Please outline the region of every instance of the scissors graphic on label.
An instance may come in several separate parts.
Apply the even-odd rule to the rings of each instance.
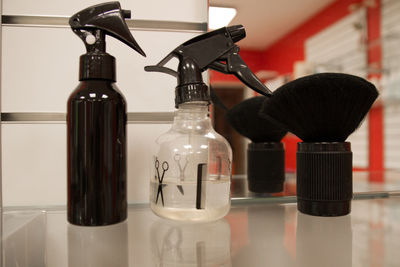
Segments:
[[[164,200],[162,188],[166,186],[166,185],[162,183],[164,178],[165,172],[169,169],[169,165],[168,162],[164,161],[161,166],[162,170],[162,174],[160,177],[160,169],[159,171],[160,163],[159,161],[156,157],[155,164],[155,168],[157,173],[158,183],[159,181],[158,187],[156,199],[156,205],[158,202],[159,197],[161,194],[161,199],[163,207],[164,205]]]
[[[189,161],[186,155],[185,159],[185,163],[183,167],[182,168],[181,161],[181,155],[179,154],[175,154],[174,157],[174,159],[178,166],[179,170],[179,178],[181,182],[184,181],[185,177],[184,175],[185,171],[186,168],[189,162]],[[182,185],[177,185],[178,189],[181,193],[183,195],[184,193]]]

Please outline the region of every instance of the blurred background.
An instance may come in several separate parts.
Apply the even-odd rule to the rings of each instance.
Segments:
[[[248,36],[237,44],[242,48],[240,53],[249,66],[272,91],[287,82],[306,75],[322,72],[342,72],[357,75],[367,79],[376,85],[380,92],[380,96],[359,129],[349,137],[353,152],[353,165],[355,170],[363,170],[372,173],[370,179],[381,180],[385,177],[381,174],[373,176],[373,173],[380,173],[384,170],[400,170],[400,53],[398,48],[400,44],[400,2],[395,0],[342,0],[268,1],[210,0],[210,6],[235,8],[236,13],[229,25],[244,24]],[[249,97],[255,96],[253,92],[241,85],[235,77],[224,75],[211,71],[210,76],[210,83],[224,103],[230,107]],[[248,140],[235,133],[224,121],[222,112],[217,106],[214,111],[216,129],[228,139],[234,149],[234,174],[246,174],[246,149]],[[284,139],[286,151],[286,170],[293,173],[296,168],[296,145],[299,139],[290,133]],[[213,24],[213,17],[210,9],[210,28]]]
[[[144,66],[155,64],[183,42],[207,31],[228,25],[242,24],[246,28],[247,37],[239,42],[241,56],[257,76],[272,90],[287,82],[305,75],[326,71],[351,73],[366,78],[375,84],[381,93],[362,125],[349,139],[352,145],[354,169],[363,175],[363,181],[380,183],[378,187],[359,186],[356,192],[397,190],[400,186],[398,175],[400,156],[400,28],[400,1],[396,0],[266,0],[262,1],[250,0],[181,0],[159,1],[121,0],[121,7],[133,10],[129,26],[134,37],[147,54],[146,58],[140,57],[128,47],[113,38],[107,38],[107,51],[117,59],[117,85],[128,101],[128,203],[148,203],[149,197],[148,185],[153,166],[151,162],[155,140],[170,128],[173,117],[176,80],[170,76],[144,72]],[[44,0],[39,3],[26,0],[2,0],[1,131],[1,165],[3,193],[3,206],[66,206],[66,101],[78,83],[79,56],[84,52],[84,47],[67,24],[69,16],[82,9],[102,1],[94,0]],[[217,131],[226,137],[234,151],[233,174],[238,175],[246,174],[246,149],[248,141],[235,132],[226,123],[223,112],[217,106],[212,106],[211,114]],[[209,82],[226,106],[230,107],[254,95],[253,91],[245,87],[234,76],[208,71]],[[286,171],[295,181],[297,137],[289,133],[284,139],[286,151]],[[385,187],[389,180],[395,181],[396,187]],[[292,184],[291,194],[295,194],[295,184]],[[221,6],[228,12],[220,14]]]
[[[206,259],[231,265],[231,259],[238,263],[251,258],[256,261],[266,259],[275,266],[280,261],[292,266],[295,258],[306,259],[320,241],[319,253],[326,251],[337,257],[330,262],[338,266],[375,266],[396,266],[400,214],[396,200],[353,201],[352,226],[347,216],[339,218],[334,223],[345,236],[332,231],[331,222],[316,225],[297,212],[295,205],[281,206],[256,206],[237,205],[224,220],[217,222],[210,228],[176,227],[161,222],[146,209],[131,210],[129,224],[121,224],[103,233],[95,229],[85,233],[67,225],[63,211],[66,205],[66,132],[65,115],[68,96],[78,84],[79,55],[84,54],[84,46],[66,24],[70,15],[102,0],[0,0],[2,10],[1,87],[1,142],[2,208],[17,217],[4,217],[3,244],[6,266],[76,266],[77,260],[107,263],[108,256],[117,255],[121,267],[129,262],[142,267],[146,261],[163,264],[157,252],[166,250],[165,259],[178,258],[195,262],[200,258],[194,251],[203,251]],[[170,128],[174,110],[174,91],[176,80],[166,75],[145,73],[142,67],[157,63],[176,47],[187,40],[212,29],[228,25],[243,24],[248,36],[239,43],[242,59],[272,91],[287,82],[305,75],[321,72],[344,72],[361,76],[374,83],[381,93],[362,125],[349,139],[352,145],[355,176],[374,185],[358,184],[357,192],[400,190],[400,1],[396,0],[182,0],[120,0],[122,8],[132,10],[132,20],[128,23],[133,35],[148,56],[142,59],[128,47],[109,37],[107,43],[108,52],[117,58],[118,85],[128,101],[128,200],[129,204],[148,203],[154,140]],[[212,115],[216,130],[225,136],[232,146],[234,154],[233,171],[236,177],[246,173],[246,148],[249,141],[233,131],[225,121],[223,111],[212,105]],[[235,77],[209,71],[209,82],[228,108],[254,95],[253,91],[243,86]],[[295,181],[297,137],[289,133],[284,139],[288,177]],[[190,251],[181,251],[174,241],[178,233]],[[237,178],[232,187],[237,196],[243,195],[243,186]],[[104,253],[99,258],[94,243],[106,245],[99,247],[117,253]],[[213,7],[229,8],[228,13],[213,15]],[[34,214],[13,211],[25,211],[29,207],[39,207]],[[232,19],[214,25],[215,17]],[[295,194],[296,186],[293,182],[289,191],[288,195]],[[82,245],[91,249],[85,255],[79,249]],[[322,265],[333,258],[318,257]],[[41,210],[53,207],[51,216]],[[389,179],[395,187],[387,187]],[[192,244],[199,244],[198,249],[193,248]]]

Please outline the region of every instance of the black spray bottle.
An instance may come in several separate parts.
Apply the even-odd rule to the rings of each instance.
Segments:
[[[226,215],[230,207],[230,187],[232,152],[229,143],[213,129],[208,113],[208,106],[210,102],[210,94],[208,86],[203,82],[202,72],[210,68],[226,74],[233,74],[252,89],[264,95],[272,94],[247,66],[239,54],[239,48],[235,43],[245,37],[245,29],[240,25],[235,26],[226,27],[200,35],[184,43],[176,48],[155,66],[147,66],[145,70],[169,74],[177,78],[177,85],[175,89],[175,101],[177,109],[171,129],[157,139],[157,149],[154,156],[154,171],[151,180],[150,206],[154,213],[162,217],[182,221],[202,222],[216,220]],[[163,66],[173,58],[177,58],[179,63],[176,71]]]
[[[80,57],[79,84],[69,97],[67,105],[67,144],[68,154],[67,158],[68,174],[67,180],[68,194],[68,220],[71,224],[90,226],[106,225],[121,222],[127,218],[126,155],[126,102],[123,96],[116,86],[115,63],[115,58],[105,52],[105,35],[111,35],[145,56],[145,54],[133,38],[124,19],[130,17],[130,11],[121,9],[119,2],[108,2],[87,8],[72,16],[69,21],[71,28],[83,41],[88,52]]]

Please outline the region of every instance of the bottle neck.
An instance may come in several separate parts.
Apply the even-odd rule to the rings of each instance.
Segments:
[[[212,127],[210,118],[209,117],[208,102],[192,102],[188,103],[180,104],[177,111],[175,113],[173,125],[173,129],[187,130],[192,131],[199,130],[203,130],[206,128]]]
[[[115,58],[109,54],[100,52],[94,53],[87,53],[80,56],[80,60],[79,79],[80,81],[97,79],[102,80],[107,80],[115,82],[116,80],[115,62]]]

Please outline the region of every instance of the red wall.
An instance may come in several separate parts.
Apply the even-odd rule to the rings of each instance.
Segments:
[[[384,153],[383,112],[383,106],[378,106],[371,109],[369,116],[369,144],[370,142],[369,160],[370,180],[375,181],[384,181],[384,176],[377,172],[384,170]],[[381,1],[377,0],[378,4],[376,8],[372,8],[368,10],[368,38],[370,42],[381,39],[380,25],[381,19]],[[371,46],[368,51],[368,64],[374,64],[380,67],[382,62],[382,55],[381,46],[377,45],[378,46]],[[380,74],[372,74],[368,78],[380,77]]]

